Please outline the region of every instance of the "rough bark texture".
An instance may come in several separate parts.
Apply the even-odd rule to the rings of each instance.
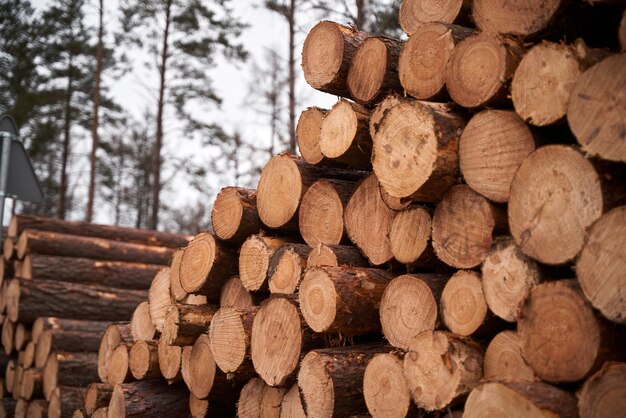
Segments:
[[[97,361],[97,353],[79,353],[57,352],[51,354],[44,368],[43,387],[45,399],[49,401],[55,389],[60,386],[64,386],[85,387],[90,383],[98,380]]]
[[[80,332],[97,333],[102,334],[111,323],[108,321],[95,321],[76,319],[71,319],[52,317],[39,317],[33,323],[31,335],[33,343],[38,343],[39,338],[44,331],[48,330],[70,332]]]
[[[237,187],[227,187],[222,189],[216,198],[211,215],[211,220],[213,228],[217,237],[225,241],[241,244],[251,235],[257,233],[261,230],[262,226],[256,207],[256,190]]]
[[[89,352],[94,353],[98,351],[101,342],[102,332],[74,331],[67,331],[60,329],[51,329],[43,332],[40,336],[39,340],[36,345],[35,354],[35,367],[43,367],[48,358],[49,354],[54,351],[79,352]]]
[[[218,309],[218,306],[206,305],[194,305],[178,304],[171,307],[166,315],[161,338],[165,339],[166,344],[181,346],[192,345],[200,335],[207,332],[212,319]]]
[[[55,390],[50,399],[47,410],[47,418],[62,418],[71,416],[75,410],[83,409],[85,393],[86,389],[83,387],[59,386]]]
[[[335,267],[345,265],[359,267],[365,267],[369,265],[367,260],[356,247],[344,245],[328,245],[318,244],[317,246],[313,247],[307,259],[307,267]]]
[[[160,380],[148,380],[144,381],[136,382],[121,385],[115,388],[108,407],[108,416],[115,417],[160,417],[185,418],[189,416],[188,400],[186,388],[181,384],[168,385],[164,382]]]
[[[92,416],[96,409],[108,406],[110,400],[113,392],[113,387],[105,383],[91,383],[86,390],[84,403],[84,407],[87,415]]]

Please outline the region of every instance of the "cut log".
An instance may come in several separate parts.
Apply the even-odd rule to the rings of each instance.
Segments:
[[[461,270],[454,274],[447,282],[441,295],[440,303],[441,315],[443,322],[450,331],[461,336],[469,336],[474,334],[481,335],[489,334],[493,336],[493,330],[497,328],[494,322],[494,317],[489,314],[487,305],[484,297],[482,281],[478,273],[471,271],[467,271]]]
[[[546,264],[562,264],[574,258],[583,247],[586,229],[601,216],[603,209],[603,198],[598,175],[591,163],[573,148],[560,145],[549,145],[536,150],[523,161],[512,182],[508,210],[508,220],[512,235],[524,254]]]
[[[367,38],[367,34],[359,31],[355,28],[328,21],[322,21],[312,28],[305,39],[302,54],[302,66],[305,79],[311,87],[327,93],[348,97],[350,93],[347,87],[347,78],[350,64],[359,45]]]
[[[27,253],[35,253],[47,255],[66,256],[106,260],[133,262],[139,261],[151,264],[168,264],[174,250],[170,248],[114,241],[98,238],[86,237],[50,232],[30,230],[25,230],[19,237],[16,247],[17,257],[22,260]]]
[[[32,280],[16,279],[11,282],[7,291],[8,302],[7,311],[9,319],[26,323],[31,323],[41,316],[54,316],[73,319],[90,318],[114,321],[129,318],[135,307],[147,298],[147,292],[139,290],[130,290],[106,287],[45,280]]]
[[[473,30],[437,21],[439,22],[426,23],[422,25],[413,32],[400,53],[398,65],[399,77],[406,94],[421,100],[431,100],[444,98],[445,70],[454,48],[459,42],[472,34]]]
[[[471,188],[492,201],[503,203],[508,201],[511,183],[517,170],[525,158],[535,150],[535,142],[532,133],[523,121],[513,111],[493,110],[486,110],[477,114],[469,121],[462,134],[459,145],[459,159],[461,171],[466,182]]]
[[[171,294],[170,269],[166,267],[158,272],[151,284],[148,295],[148,305],[151,321],[155,327],[156,331],[161,332],[164,326],[166,313],[170,307],[174,305],[174,299]]]
[[[335,180],[319,180],[311,185],[303,197],[299,211],[299,230],[305,242],[312,247],[318,244],[336,245],[346,241],[345,230],[343,221],[344,209],[355,187],[355,183]]]
[[[211,348],[211,343],[209,335],[203,334],[197,338],[193,346],[189,360],[190,372],[190,382],[189,389],[191,393],[199,399],[206,399],[210,394],[216,378],[217,370]]]
[[[35,348],[36,346],[34,342],[30,341],[26,346],[23,352],[22,361],[22,366],[26,368],[29,368],[33,366],[35,357]]]
[[[177,301],[182,301],[189,295],[183,288],[181,284],[180,277],[180,264],[184,249],[182,248],[175,251],[174,255],[172,257],[172,261],[170,265],[170,292],[172,297]]]
[[[31,339],[31,327],[26,325],[22,323],[17,323],[15,329],[14,339],[14,344],[15,350],[22,350],[25,346]]]
[[[83,408],[86,389],[82,387],[75,387],[61,386],[56,388],[52,395],[48,405],[47,414],[47,418],[62,418],[71,416],[75,410],[79,410]]]
[[[626,206],[620,206],[603,215],[590,229],[587,235],[585,243],[576,264],[576,269],[578,281],[586,297],[596,309],[600,311],[605,318],[617,323],[626,324],[626,301],[624,297],[626,290],[626,276],[620,273],[626,269]]]
[[[185,235],[151,230],[147,230],[123,227],[118,227],[110,225],[100,225],[87,222],[81,222],[67,221],[56,219],[40,217],[29,215],[14,215],[11,220],[7,233],[8,236],[18,238],[23,231],[28,229],[42,231],[46,231],[79,236],[93,237],[119,241],[126,243],[135,243],[156,246],[160,246],[173,248],[185,246],[191,237]]]
[[[523,120],[533,125],[540,126],[550,125],[563,121],[567,113],[568,104],[574,86],[584,71],[605,57],[609,54],[603,50],[587,48],[582,40],[578,40],[572,45],[544,41],[530,49],[520,62],[515,72],[511,85],[511,95],[516,111]]]
[[[144,301],[138,305],[132,315],[130,323],[132,337],[134,341],[147,340],[152,340],[156,333],[156,328],[152,320],[150,312],[150,302]]]
[[[285,239],[268,237],[257,235],[253,235],[246,240],[242,246],[239,257],[239,276],[243,286],[248,290],[252,292],[262,290],[267,290],[267,276],[270,260],[272,256],[279,248],[287,243]]]
[[[251,293],[244,287],[239,277],[240,276],[233,276],[223,285],[220,295],[220,308],[227,307],[232,307],[238,309],[245,309],[253,306],[256,304]]]
[[[146,380],[125,384],[115,387],[108,406],[108,417],[131,417],[158,418],[162,417],[181,418],[185,418],[189,417],[188,398],[184,385],[179,384],[173,385],[168,385],[161,381],[157,380]]]
[[[27,254],[23,260],[20,272],[16,277],[27,279],[38,279],[54,280],[87,284],[103,285],[128,289],[147,290],[155,274],[163,267],[159,265],[130,262],[111,261],[63,256],[51,256],[39,254]]]
[[[408,416],[411,405],[411,396],[404,375],[402,357],[395,353],[381,353],[376,355],[368,362],[363,379],[363,396],[369,412],[373,418],[403,418]]]
[[[307,267],[321,267],[325,266],[330,267],[336,267],[342,265],[346,265],[358,267],[363,267],[368,266],[368,262],[357,248],[351,246],[335,245],[330,246],[321,244],[316,245],[318,246],[313,247],[307,259]]]
[[[251,339],[253,321],[258,311],[258,307],[254,307],[244,310],[238,310],[234,308],[220,308],[215,314],[211,323],[209,332],[212,351],[215,363],[225,373],[234,373],[240,369],[250,354],[249,350]]]
[[[11,393],[13,389],[15,381],[15,369],[16,365],[14,360],[9,360],[5,369],[4,381],[5,381],[6,388],[8,393]]]
[[[509,322],[516,322],[520,315],[524,303],[532,288],[541,281],[541,275],[538,264],[530,258],[524,255],[511,236],[496,238],[494,245],[483,263],[482,268],[483,291],[487,305],[495,315]]]
[[[30,399],[41,398],[44,396],[43,389],[43,368],[30,368],[25,370],[22,378],[20,392],[21,396],[26,399]]]
[[[161,377],[161,375],[158,357],[158,344],[155,340],[148,341],[142,340],[134,343],[129,353],[129,369],[135,379],[140,380],[155,378]]]
[[[159,368],[163,377],[170,383],[178,381],[182,378],[181,370],[182,352],[182,347],[169,345],[162,334],[159,339],[157,348]]]
[[[267,386],[261,378],[253,378],[247,383],[246,383],[241,391],[237,405],[237,417],[242,418],[257,418],[261,416],[261,410],[262,392],[264,387]]]
[[[110,324],[104,332],[98,352],[97,368],[99,377],[102,382],[107,382],[107,364],[114,350],[119,344],[126,343],[132,343],[132,337],[129,324],[127,323]]]
[[[57,352],[51,354],[43,370],[43,390],[46,400],[50,400],[53,392],[59,386],[69,386],[84,387],[90,383],[98,380],[97,361],[97,354],[93,353],[79,353]]]
[[[126,343],[122,343],[114,349],[107,363],[107,381],[110,385],[115,386],[120,384],[129,382],[134,380],[134,379],[129,366],[129,351],[133,344]]]
[[[101,342],[102,332],[72,331],[66,331],[62,329],[50,329],[42,332],[36,345],[35,354],[35,367],[44,367],[47,360],[51,352],[56,351],[79,352],[90,352],[94,353],[98,351]]]
[[[626,87],[626,76],[623,69],[626,64],[626,52],[610,56],[583,73],[579,78],[572,92],[567,111],[567,119],[570,127],[582,148],[587,153],[609,160],[621,162],[626,162],[626,147],[624,139],[626,135],[626,126],[623,109],[614,105],[621,102],[621,93]]]
[[[402,29],[410,36],[425,23],[434,22],[453,23],[457,18],[460,12],[464,2],[463,0],[449,0],[433,2],[426,0],[403,0],[400,7],[399,14],[399,22]]]
[[[2,334],[1,338],[4,351],[7,355],[11,355],[14,349],[14,340],[15,324],[8,318],[2,323]]]
[[[110,321],[99,321],[81,320],[52,317],[39,317],[34,321],[31,333],[33,343],[38,343],[40,337],[45,330],[74,332],[86,332],[103,334],[106,329],[110,326]]]
[[[501,209],[492,204],[484,197],[465,185],[457,185],[451,189],[437,206],[432,220],[432,244],[438,258],[449,266],[461,269],[473,268],[481,264],[485,259],[492,245],[494,233],[506,231],[506,216]]]
[[[95,410],[91,418],[107,418],[109,417],[108,408],[109,407],[103,407]]]
[[[451,334],[439,331],[425,331],[415,338],[404,358],[404,373],[413,399],[418,407],[430,411],[442,409],[451,404],[457,398],[471,391],[480,381],[483,375],[483,356],[478,346]]]
[[[521,341],[518,333],[511,331],[503,331],[495,336],[491,341],[485,352],[484,361],[484,375],[486,379],[497,381],[537,381],[538,379],[533,371],[523,358],[521,350]]]
[[[303,317],[309,326],[316,332],[337,332],[344,336],[355,336],[373,333],[380,331],[379,308],[384,291],[393,277],[392,273],[382,270],[343,266],[341,267],[317,267],[308,269],[303,279],[299,292],[299,302]]]
[[[59,417],[59,415],[54,415],[49,412],[49,408],[48,403],[44,400],[40,399],[36,399],[29,402],[26,411],[26,418],[45,418],[55,416]]]
[[[19,363],[15,367],[13,381],[13,385],[11,393],[14,400],[23,399],[21,395],[21,386],[24,370],[24,369]]]
[[[403,45],[403,41],[385,36],[368,37],[358,48],[351,61],[347,79],[347,85],[353,99],[357,102],[363,104],[373,104],[383,99],[390,91],[401,92],[402,88],[398,75],[398,58]]]
[[[407,350],[420,333],[427,330],[434,330],[438,319],[438,301],[448,278],[448,275],[429,274],[407,275],[397,277],[391,281],[385,290],[380,305],[380,321],[385,338],[395,347]]]
[[[347,233],[351,241],[359,248],[372,264],[379,265],[388,261],[393,257],[387,238],[395,213],[383,202],[379,192],[379,181],[375,175],[370,175],[358,185],[345,208],[344,215],[344,220]]]
[[[371,127],[375,132],[373,139],[374,146],[372,162],[374,171],[385,191],[395,198],[410,198],[417,201],[438,201],[443,195],[458,179],[458,145],[459,137],[465,124],[463,117],[451,110],[447,104],[443,104],[413,101],[403,101],[388,109],[376,127]]]
[[[510,38],[499,38],[488,33],[479,33],[468,37],[459,43],[454,49],[445,72],[446,87],[452,99],[458,104],[464,107],[473,108],[484,106],[494,106],[507,103],[510,83],[524,51],[518,42]]]
[[[298,376],[298,383],[305,412],[309,417],[330,418],[336,416],[348,416],[368,412],[364,401],[362,381],[367,364],[374,355],[383,351],[383,346],[377,345],[375,346],[356,346],[331,349],[323,349],[311,351],[303,358]]]
[[[15,257],[15,244],[17,240],[17,237],[7,237],[3,242],[3,256],[5,261],[12,261]]]
[[[277,250],[272,256],[268,271],[268,286],[271,293],[276,294],[291,294],[295,293],[299,285],[303,272],[306,267],[307,258],[311,251],[311,247],[303,244],[288,244]]]
[[[84,402],[84,406],[87,416],[92,416],[96,409],[108,406],[110,400],[113,392],[113,387],[107,384],[103,383],[92,383],[87,387]]]
[[[297,126],[297,131],[296,135],[298,144],[298,148],[302,156],[303,160],[310,164],[328,165],[329,161],[325,159],[320,147],[320,137],[323,119],[329,110],[316,107],[309,107],[303,111],[300,115]]]
[[[181,372],[182,378],[187,387],[190,388],[191,384],[191,380],[190,363],[191,353],[193,349],[193,346],[186,346],[182,348],[181,361]]]
[[[268,385],[265,385],[262,391],[261,395],[261,399],[260,418],[279,418],[281,414],[281,405],[284,398],[286,392],[286,388],[275,388]]]
[[[282,402],[281,401],[280,416],[282,418],[308,418],[304,411],[300,394],[299,388],[297,383],[294,383],[284,396]]]
[[[415,266],[431,266],[434,256],[432,248],[430,244],[431,224],[431,216],[428,210],[420,206],[415,206],[398,213],[392,223],[389,234],[390,249],[395,259],[400,263]]]
[[[542,418],[548,416],[568,418],[578,417],[578,412],[576,408],[576,399],[572,394],[542,382],[485,382],[472,390],[465,404],[464,417],[475,418],[490,416],[509,418],[520,416],[531,418]]]
[[[222,285],[237,271],[237,253],[235,248],[229,247],[215,239],[210,233],[201,233],[194,238],[185,249],[182,256],[179,274],[183,289],[190,293],[199,293],[206,296],[212,301],[218,301]]]
[[[216,198],[211,214],[211,220],[213,228],[217,237],[224,241],[240,244],[244,242],[250,235],[258,233],[262,227],[256,207],[256,190],[237,187],[227,187],[222,189]]]
[[[164,339],[166,344],[180,346],[192,345],[199,336],[207,332],[212,319],[219,307],[211,305],[194,305],[178,304],[170,307],[166,316],[161,339]]]
[[[189,393],[189,404],[190,416],[194,418],[207,416],[209,412],[209,401],[205,400],[199,399],[192,394],[194,393]]]
[[[14,417],[17,418],[26,418],[26,412],[28,405],[28,401],[27,401],[23,398],[16,401],[15,402],[15,413]]]
[[[586,380],[579,393],[578,408],[581,417],[617,417],[624,413],[626,406],[626,387],[624,383],[626,380],[626,363],[608,362],[603,365],[602,369]]]

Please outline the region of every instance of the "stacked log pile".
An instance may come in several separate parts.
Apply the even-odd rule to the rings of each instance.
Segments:
[[[4,244],[0,275],[0,302],[2,325],[2,342],[3,398],[0,416],[48,416],[52,417],[69,416],[78,408],[82,408],[87,385],[98,378],[98,352],[105,329],[114,321],[126,321],[139,303],[145,299],[154,276],[165,270],[176,248],[186,245],[190,238],[183,235],[66,221],[17,214],[10,222]]]
[[[84,412],[92,416],[346,417],[350,416],[397,417],[453,413],[457,416],[620,416],[626,407],[625,319],[626,269],[625,128],[626,54],[616,52],[619,15],[611,5],[542,0],[528,8],[524,2],[403,1],[399,17],[409,41],[371,36],[354,28],[324,20],[312,29],[303,45],[303,76],[312,87],[342,97],[331,109],[309,108],[302,113],[297,130],[301,158],[287,153],[274,156],[263,169],[256,191],[228,186],[217,196],[212,213],[213,232],[202,233],[173,255],[169,271],[155,276],[147,300],[137,306],[130,325],[111,325],[102,340],[98,360],[100,382],[88,387]],[[573,18],[589,22],[610,16],[601,26],[571,25]]]

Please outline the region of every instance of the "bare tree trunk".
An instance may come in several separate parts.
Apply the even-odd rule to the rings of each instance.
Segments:
[[[290,0],[290,5],[287,18],[289,25],[289,152],[296,154],[296,133],[295,122],[296,118],[295,107],[296,103],[295,92],[295,80],[296,76],[295,69],[295,33],[296,29],[295,24],[295,16],[296,0]]]
[[[64,135],[62,157],[62,162],[60,186],[60,194],[58,216],[61,219],[65,219],[66,215],[68,186],[67,166],[69,157],[71,126],[71,104],[73,92],[73,56],[71,53],[69,57],[68,75],[66,99],[65,106]]]
[[[364,26],[366,22],[366,17],[367,13],[366,8],[366,0],[355,0],[357,12],[355,24],[358,30],[359,29],[364,30]]]

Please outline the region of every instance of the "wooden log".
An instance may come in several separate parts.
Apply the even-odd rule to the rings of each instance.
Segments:
[[[182,301],[188,296],[188,292],[183,289],[180,279],[180,263],[184,250],[182,247],[181,249],[177,249],[172,257],[172,261],[170,265],[170,292],[172,297],[177,301]]]
[[[261,396],[261,401],[260,416],[263,418],[279,418],[281,414],[281,405],[287,390],[286,388],[275,388],[268,385],[265,385],[262,391]]]
[[[581,417],[615,417],[623,414],[626,407],[626,388],[623,383],[626,379],[626,363],[608,362],[603,365],[602,369],[586,380],[579,393],[578,408]]]
[[[61,418],[70,416],[75,410],[83,408],[86,389],[83,387],[75,387],[61,386],[56,388],[50,399],[48,406],[47,415],[48,418]]]
[[[108,406],[108,417],[158,417],[185,418],[189,417],[188,398],[184,385],[178,384],[172,385],[168,385],[161,381],[157,380],[146,380],[120,385],[115,387]]]
[[[7,290],[8,301],[7,306],[8,319],[25,323],[31,323],[41,316],[54,316],[73,319],[92,318],[114,321],[130,317],[137,304],[146,299],[146,291],[132,290],[45,280],[31,280],[17,279],[11,282]]]
[[[171,294],[170,269],[166,267],[159,271],[154,278],[150,286],[148,294],[148,306],[151,320],[157,332],[161,332],[163,328],[166,314],[169,308],[174,305],[174,299]]]
[[[26,418],[43,418],[55,416],[60,416],[58,415],[54,415],[49,413],[49,404],[44,400],[40,399],[36,399],[29,402],[27,406],[26,413]]]
[[[246,289],[238,276],[233,276],[223,285],[220,295],[220,308],[227,307],[232,307],[238,309],[245,309],[254,306],[258,302],[254,299],[252,294]]]
[[[404,32],[411,35],[426,23],[433,22],[437,22],[452,23],[456,20],[460,13],[464,2],[463,0],[453,0],[439,1],[435,3],[427,0],[402,0],[399,11],[399,23]]]
[[[87,418],[87,416],[84,412],[83,410],[75,410],[72,415],[72,418]],[[96,418],[101,417],[101,415],[97,415],[99,416],[93,417]],[[106,418],[106,412],[104,412],[105,416]],[[104,418],[103,416],[102,418]]]
[[[403,47],[399,57],[398,68],[400,82],[406,94],[421,100],[430,100],[445,98],[445,70],[454,48],[459,42],[472,34],[473,30],[437,21],[423,24],[413,32]]]
[[[84,408],[87,415],[91,417],[97,409],[108,406],[110,400],[113,392],[113,387],[105,383],[90,383],[86,390],[84,402]]]
[[[20,366],[19,361],[15,367],[13,381],[13,385],[11,393],[14,400],[23,399],[21,392],[21,387],[24,370],[23,366]]]
[[[423,331],[434,330],[438,319],[438,302],[449,275],[427,274],[411,275],[407,274],[397,277],[390,282],[384,292],[380,305],[380,320],[384,336],[393,346],[405,350],[409,348],[413,340]]]
[[[93,353],[79,353],[57,352],[51,354],[43,370],[43,390],[45,398],[49,401],[55,389],[59,386],[70,386],[83,387],[92,382],[98,380],[97,361],[97,354]]]
[[[449,266],[461,269],[473,268],[481,264],[485,259],[492,245],[494,233],[506,231],[506,217],[502,210],[489,202],[489,201],[466,185],[457,185],[451,189],[437,206],[432,220],[432,244],[438,258]]]
[[[132,315],[130,323],[132,337],[134,341],[147,340],[152,340],[156,333],[156,328],[152,320],[150,313],[150,306],[149,302],[145,301],[138,304]]]
[[[97,366],[99,379],[103,382],[107,382],[107,364],[115,348],[122,343],[132,343],[132,335],[130,329],[130,325],[127,323],[116,323],[108,326],[103,334],[98,352]]]
[[[393,257],[387,237],[395,215],[383,202],[379,192],[379,181],[375,175],[370,175],[358,185],[345,208],[344,215],[345,227],[349,238],[363,253],[373,265],[379,265],[388,261]]]
[[[4,351],[7,355],[11,355],[14,349],[14,340],[15,324],[11,320],[6,318],[2,325],[2,334],[1,338]]]
[[[219,307],[212,305],[197,305],[177,304],[170,307],[166,316],[161,338],[164,339],[166,344],[180,346],[192,345],[199,336],[207,332],[210,324]]]
[[[583,73],[578,79],[572,92],[567,111],[567,119],[570,127],[582,148],[584,152],[612,161],[626,162],[626,147],[624,143],[624,133],[626,129],[622,110],[614,106],[615,100],[620,100],[617,95],[626,88],[626,77],[622,70],[626,62],[626,54],[622,53],[606,58]]]
[[[347,78],[347,86],[352,98],[357,102],[365,105],[377,103],[384,98],[390,91],[401,92],[402,88],[398,75],[398,58],[403,45],[401,40],[383,36],[374,36],[364,40],[352,58]]]
[[[66,256],[106,260],[133,262],[139,261],[151,264],[168,264],[173,252],[171,248],[115,241],[98,238],[86,237],[50,232],[30,230],[25,230],[19,237],[16,247],[16,254],[19,259],[23,259],[27,253],[35,253],[47,255]]]
[[[397,213],[392,223],[389,233],[390,248],[393,255],[396,260],[401,263],[417,267],[429,267],[433,265],[435,257],[430,243],[431,227],[431,215],[427,209],[421,206],[413,206],[406,210]]]
[[[21,323],[16,324],[14,337],[15,339],[14,344],[15,350],[22,350],[25,346],[31,339],[31,327]]]
[[[15,244],[17,241],[17,237],[6,237],[3,242],[3,257],[5,261],[12,261],[15,257]]]
[[[484,361],[484,375],[486,379],[497,381],[537,381],[538,379],[532,369],[523,358],[521,348],[522,343],[518,333],[506,330],[501,332],[494,337],[489,344],[485,352]]]
[[[517,170],[525,158],[535,150],[535,142],[532,133],[523,121],[515,112],[502,110],[485,110],[472,117],[463,131],[459,145],[459,157],[460,169],[467,184],[474,190],[494,202],[503,203],[508,201],[511,183]]]
[[[28,401],[22,398],[23,399],[16,400],[15,403],[15,413],[14,417],[17,418],[25,418],[26,416],[26,412],[28,405]]]
[[[33,341],[29,341],[29,342],[26,346],[23,352],[24,353],[22,359],[22,366],[26,368],[28,368],[32,367],[34,363],[36,346],[34,342]]]
[[[598,175],[592,164],[573,148],[560,145],[549,145],[536,150],[523,161],[512,182],[508,210],[508,221],[512,235],[524,254],[546,264],[562,264],[574,258],[583,247],[586,229],[601,216],[603,209],[603,198]]]
[[[414,339],[404,359],[404,372],[413,400],[418,407],[430,411],[442,409],[449,405],[457,398],[469,392],[480,382],[482,375],[483,356],[477,345],[463,340],[459,337],[445,332],[431,330],[423,332]]]
[[[4,379],[7,391],[10,394],[12,391],[14,386],[15,374],[15,369],[16,365],[14,360],[9,360],[5,369]]]
[[[304,411],[300,394],[299,388],[297,383],[294,383],[284,396],[282,401],[280,411],[280,417],[302,418],[306,418],[307,416]]]
[[[133,344],[129,352],[129,368],[132,375],[136,380],[141,380],[161,377],[161,375],[158,357],[158,343],[153,340],[140,340]]]
[[[57,219],[47,218],[30,215],[14,215],[11,220],[7,233],[8,236],[18,238],[23,231],[28,229],[89,237],[93,237],[119,241],[127,243],[133,243],[174,248],[185,246],[191,237],[185,235],[158,231],[94,224],[87,222],[66,221]]]
[[[594,307],[600,311],[605,318],[617,323],[626,324],[626,302],[623,297],[623,293],[626,288],[626,278],[620,273],[626,266],[626,241],[625,237],[626,229],[626,206],[620,206],[608,212],[592,225],[587,234],[585,243],[576,264],[576,270],[578,281],[586,297]]]
[[[223,285],[237,270],[237,254],[236,250],[215,239],[212,234],[204,232],[196,236],[185,249],[181,258],[180,273],[181,284],[184,290],[190,293],[199,293],[214,301],[219,300],[220,289]]]
[[[98,321],[70,319],[51,317],[38,317],[33,323],[31,334],[32,340],[34,343],[38,343],[39,339],[43,332],[48,330],[68,332],[79,332],[98,333],[103,334],[106,329],[110,326],[110,321]]]
[[[263,228],[256,208],[256,190],[237,187],[226,187],[219,192],[216,198],[211,214],[211,220],[213,228],[217,237],[224,241],[240,244],[244,242],[250,235],[258,233]]]
[[[380,332],[379,309],[385,288],[393,278],[393,274],[383,270],[343,266],[341,267],[317,267],[308,269],[303,279],[299,292],[299,301],[302,314],[307,324],[316,332],[337,332],[344,336],[355,336]]]
[[[303,111],[300,115],[297,126],[296,135],[298,144],[298,148],[302,156],[303,160],[310,164],[315,164],[326,165],[333,164],[327,160],[321,152],[320,143],[320,137],[323,119],[329,110],[316,107],[309,107]]]
[[[312,248],[303,244],[289,244],[283,246],[274,253],[270,261],[268,272],[268,286],[271,293],[276,294],[291,294],[295,293],[300,283],[303,271],[306,269],[306,262]]]
[[[368,412],[364,401],[362,382],[367,364],[374,355],[383,351],[383,345],[369,345],[315,350],[311,351],[303,358],[298,376],[298,382],[305,413],[309,416],[319,417],[348,416]]]
[[[27,368],[24,372],[22,378],[20,390],[20,393],[22,397],[29,400],[32,399],[41,398],[44,396],[43,389],[43,368]]]
[[[191,417],[205,417],[209,412],[209,401],[196,398],[190,391],[189,396],[189,408]]]
[[[344,215],[344,209],[355,187],[355,183],[336,180],[319,180],[312,184],[302,198],[299,211],[299,229],[303,239],[309,246],[314,247],[318,244],[337,245],[347,240],[343,219]]]
[[[40,279],[64,281],[77,283],[103,285],[128,289],[147,290],[154,276],[163,266],[131,262],[111,261],[63,256],[54,256],[38,254],[27,254],[24,258],[20,272],[16,277],[27,279]]]
[[[358,267],[363,267],[368,266],[368,262],[357,248],[345,245],[330,245],[319,244],[312,248],[307,260],[307,267],[336,267],[342,265],[346,265]]]
[[[328,21],[322,21],[313,27],[305,39],[302,54],[302,66],[305,79],[311,87],[327,93],[349,97],[350,93],[347,87],[347,78],[350,64],[358,47],[367,37],[366,33],[359,31],[355,28]]]
[[[438,201],[448,189],[458,181],[458,147],[459,137],[465,124],[464,118],[460,114],[455,112],[446,104],[411,101],[403,101],[388,109],[376,127],[369,126],[376,132],[373,136],[373,169],[384,190],[392,196],[399,198],[408,198],[418,201]]]
[[[509,322],[516,322],[520,315],[525,301],[532,288],[541,281],[542,276],[538,265],[535,261],[523,254],[510,235],[496,238],[493,246],[482,265],[482,276],[484,297],[488,307],[495,315]]]
[[[66,331],[62,329],[50,329],[42,332],[36,345],[34,358],[35,362],[35,367],[44,367],[45,364],[51,352],[55,351],[78,352],[90,352],[94,353],[98,351],[100,345],[102,334],[101,332],[73,331]]]
[[[184,382],[189,389],[191,385],[191,378],[190,363],[191,353],[193,349],[193,346],[186,346],[182,348],[181,361],[181,375]]]
[[[407,383],[404,374],[402,357],[397,353],[391,352],[377,354],[368,362],[363,379],[363,396],[368,410],[373,418],[403,418],[409,415],[409,411],[413,409],[410,395]]]
[[[91,418],[107,418],[109,417],[108,408],[109,407],[103,407],[95,410]]]
[[[511,38],[499,38],[489,33],[481,32],[466,38],[455,47],[446,68],[445,77],[447,90],[453,100],[462,107],[475,108],[483,106],[497,106],[507,102],[510,84],[511,80],[524,52],[520,44]]]
[[[247,382],[242,389],[237,404],[237,416],[241,418],[255,418],[260,417],[261,411],[261,397],[263,388],[267,386],[262,379],[256,377]]]
[[[239,276],[244,288],[252,292],[257,291],[268,290],[267,275],[271,256],[282,246],[289,242],[281,238],[276,238],[257,235],[253,235],[246,240],[242,246],[239,257]]]
[[[114,386],[135,380],[134,379],[129,366],[129,351],[133,344],[127,343],[121,343],[113,351],[107,363],[107,383]]]
[[[163,377],[170,383],[178,381],[182,379],[181,369],[182,355],[182,347],[169,345],[162,334],[158,341],[158,345],[157,349],[159,368]]]
[[[258,307],[252,307],[244,310],[240,310],[233,308],[220,308],[215,314],[211,322],[209,331],[211,348],[214,360],[217,366],[225,373],[235,373],[243,366],[250,354],[249,350],[251,339],[253,321],[258,311]]]

